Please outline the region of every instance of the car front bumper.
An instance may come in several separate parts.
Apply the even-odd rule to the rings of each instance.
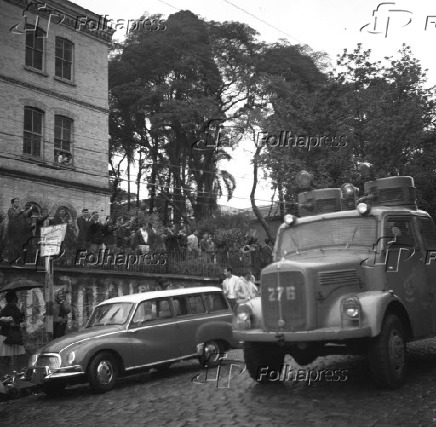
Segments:
[[[353,327],[330,327],[317,329],[308,331],[290,332],[283,332],[279,331],[271,332],[267,332],[260,329],[242,330],[233,330],[233,336],[237,341],[258,342],[273,342],[282,343],[305,342],[324,341],[331,342],[342,341],[350,339],[363,338],[371,336],[371,329],[369,326],[361,327]]]
[[[86,375],[81,365],[72,365],[74,366],[63,367],[51,369],[47,366],[33,366],[28,368],[26,372],[26,379],[31,382],[35,384],[40,384],[52,381],[65,380],[72,378],[78,378]]]

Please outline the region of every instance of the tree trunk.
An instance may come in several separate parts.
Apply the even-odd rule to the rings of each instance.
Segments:
[[[258,179],[258,156],[262,147],[260,145],[256,150],[253,160],[253,184],[252,189],[250,195],[250,199],[253,211],[264,229],[265,229],[267,235],[271,242],[275,242],[275,238],[273,236],[266,220],[264,219],[256,205],[255,198],[255,193],[257,185]]]

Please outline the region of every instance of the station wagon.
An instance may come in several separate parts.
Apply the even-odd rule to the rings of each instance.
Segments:
[[[219,363],[219,354],[237,345],[232,336],[232,312],[224,295],[220,288],[210,286],[141,293],[112,298],[103,302],[96,306],[85,328],[52,341],[32,356],[27,376],[34,384],[39,384],[46,394],[56,394],[72,383],[89,383],[92,389],[98,392],[104,392],[112,389],[118,377],[155,368],[159,370],[166,369],[175,362],[197,357],[201,365],[210,366]]]

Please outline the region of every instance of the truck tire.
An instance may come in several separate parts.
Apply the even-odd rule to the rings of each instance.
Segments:
[[[315,361],[318,357],[318,353],[317,353],[312,350],[302,350],[296,349],[291,352],[292,357],[298,365],[303,366],[308,365]]]
[[[113,388],[118,377],[118,364],[116,358],[109,352],[104,351],[95,355],[89,364],[87,374],[90,386],[93,391],[97,393],[105,393]]]
[[[213,368],[219,366],[224,355],[224,347],[223,343],[219,340],[211,340],[204,344],[203,354],[199,357],[199,362],[202,367],[209,368]]]
[[[259,383],[277,384],[282,382],[284,379],[284,373],[282,373],[284,362],[284,350],[277,345],[271,344],[244,342],[244,356],[246,367],[252,379]]]
[[[380,387],[392,389],[398,388],[404,383],[406,375],[407,367],[406,342],[405,337],[405,329],[403,324],[396,314],[388,313],[384,318],[380,334],[370,343],[369,350],[369,359],[372,376],[375,383]]]

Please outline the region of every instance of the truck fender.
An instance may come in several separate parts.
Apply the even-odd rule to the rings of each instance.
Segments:
[[[391,291],[384,291],[380,292],[372,291],[357,294],[362,308],[363,320],[363,324],[371,327],[371,336],[374,337],[380,334],[383,320],[385,315],[388,310],[392,310],[399,315],[400,319],[408,323],[404,326],[409,329],[410,323],[410,317],[401,299]]]

